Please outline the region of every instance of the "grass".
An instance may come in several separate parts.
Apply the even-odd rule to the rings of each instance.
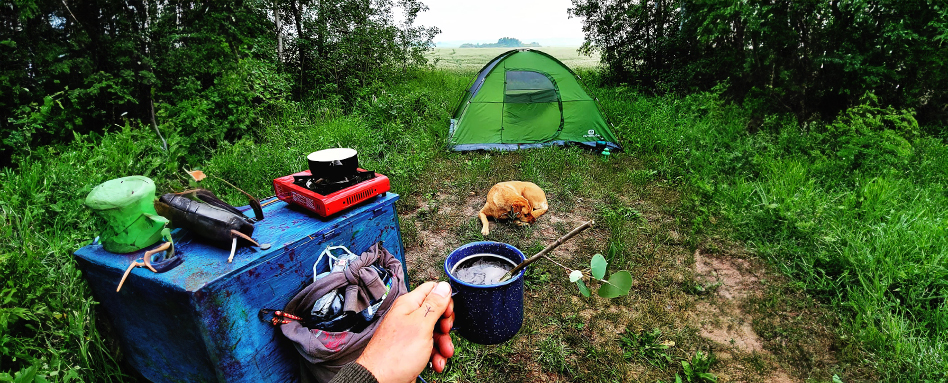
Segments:
[[[455,49],[457,70],[425,70],[366,92],[352,114],[342,115],[330,104],[289,104],[265,117],[254,133],[210,153],[184,153],[175,134],[166,135],[170,151],[163,151],[152,130],[129,125],[101,136],[82,136],[67,146],[37,148],[14,169],[0,171],[0,300],[0,382],[41,376],[54,381],[132,381],[116,343],[70,254],[95,236],[95,219],[81,201],[96,183],[138,173],[156,179],[160,193],[188,187],[179,168],[200,168],[259,196],[272,194],[271,178],[305,168],[304,154],[329,146],[349,146],[359,150],[361,165],[388,175],[394,183],[412,283],[443,277],[437,267],[451,248],[482,238],[475,212],[485,191],[495,182],[512,179],[532,180],[547,191],[552,211],[533,227],[493,226],[490,239],[510,243],[530,254],[586,219],[600,223],[553,254],[563,262],[581,267],[595,253],[605,254],[612,270],[630,270],[634,279],[632,295],[614,300],[581,299],[561,268],[541,260],[527,270],[525,325],[515,340],[499,346],[480,346],[456,338],[458,352],[444,375],[425,375],[446,382],[491,381],[674,381],[676,374],[687,381],[686,361],[696,379],[709,372],[722,381],[763,381],[781,371],[801,380],[830,381],[835,374],[846,380],[935,381],[946,378],[946,271],[948,185],[948,146],[939,138],[921,137],[911,141],[911,153],[895,155],[875,147],[858,147],[859,163],[819,149],[833,138],[820,129],[800,130],[779,116],[770,117],[756,134],[748,133],[744,110],[723,104],[713,92],[682,98],[645,96],[623,86],[593,88],[626,150],[608,158],[577,149],[551,148],[510,153],[452,153],[445,150],[447,120],[459,93],[492,53],[482,48],[470,53]],[[722,286],[696,273],[695,251],[725,260],[766,260],[778,275],[759,265],[759,292],[739,304],[768,353],[749,353],[705,338],[711,309],[735,304],[720,297]],[[207,182],[227,199],[239,205],[243,198],[211,179]],[[595,83],[595,71],[582,72],[588,83]],[[718,359],[709,363],[709,349]]]
[[[508,51],[512,48],[436,48],[426,55],[436,68],[463,72],[472,74],[477,72],[492,59],[504,52]],[[593,53],[590,57],[578,53],[578,47],[540,47],[531,49],[539,50],[555,57],[568,66],[574,69],[598,67],[600,62],[598,53]]]
[[[693,96],[689,99],[660,101],[645,98],[620,87],[604,89],[600,96],[611,117],[637,124],[630,144],[656,163],[660,175],[690,187],[699,216],[694,227],[698,232],[711,225],[704,219],[719,215],[729,221],[735,238],[745,241],[809,292],[843,312],[843,328],[852,332],[865,348],[878,355],[887,380],[944,380],[948,371],[946,348],[945,261],[948,248],[948,223],[942,213],[948,208],[944,187],[948,179],[945,168],[933,165],[948,160],[948,147],[938,138],[920,138],[912,141],[909,153],[896,156],[876,147],[860,148],[859,162],[819,148],[828,142],[851,141],[855,137],[832,137],[829,131],[817,127],[804,131],[774,115],[763,132],[748,135],[740,108],[722,107],[709,109],[688,107],[690,101],[705,96],[713,106],[713,94]],[[674,124],[657,124],[654,117],[673,112],[679,115]],[[866,119],[884,118],[898,114],[875,109]],[[898,132],[899,126],[884,126],[875,131]],[[846,122],[855,125],[869,122],[855,120]]]
[[[656,328],[650,331],[645,331],[638,333],[631,333],[627,331],[620,339],[624,352],[624,356],[629,359],[636,358],[642,358],[654,366],[663,368],[672,362],[672,358],[668,355],[667,351],[670,346],[667,342],[660,342],[662,334],[660,329]]]

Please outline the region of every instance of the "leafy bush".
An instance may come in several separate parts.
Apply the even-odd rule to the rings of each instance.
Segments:
[[[944,44],[948,22],[948,7],[936,3],[860,0],[841,2],[809,1],[751,1],[573,0],[572,14],[583,19],[586,40],[584,50],[599,50],[615,82],[632,84],[648,91],[689,93],[708,90],[722,82],[729,81],[728,95],[735,100],[745,100],[748,95],[768,102],[757,105],[762,112],[793,113],[800,123],[816,120],[832,120],[839,113],[860,103],[859,97],[869,91],[876,92],[883,105],[918,110],[923,121],[947,121],[948,75],[944,70],[948,56],[948,45]]]
[[[891,107],[879,108],[877,98],[871,93],[866,95],[864,103],[847,110],[826,127],[817,142],[818,147],[822,147],[826,156],[831,156],[843,171],[863,170],[873,173],[892,167],[900,169],[905,167],[914,154],[913,142],[920,137],[919,127],[911,111],[897,111]]]
[[[39,145],[68,143],[74,134],[103,133],[129,121],[149,123],[162,131],[178,132],[192,151],[206,151],[223,142],[237,140],[261,123],[261,112],[288,101],[297,102],[314,98],[333,101],[334,106],[354,110],[361,89],[421,65],[437,29],[414,25],[417,15],[428,8],[418,0],[397,1],[325,0],[311,1],[244,2],[240,1],[151,3],[128,7],[119,3],[30,2],[11,4],[0,20],[0,166],[11,166],[13,156],[23,155]],[[400,9],[404,14],[403,23],[396,25],[393,13]]]

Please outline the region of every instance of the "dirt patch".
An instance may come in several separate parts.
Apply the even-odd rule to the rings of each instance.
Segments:
[[[760,370],[741,367],[738,356],[758,353],[771,356],[751,324],[754,318],[740,309],[743,299],[749,296],[758,297],[762,294],[758,275],[766,272],[743,259],[734,257],[703,255],[700,250],[693,253],[695,281],[716,286],[712,299],[698,301],[687,309],[684,321],[675,321],[677,327],[698,327],[700,336],[716,344],[720,359],[728,364],[721,378],[734,377],[721,381],[739,381],[740,377]],[[458,204],[456,197],[443,193],[436,193],[418,203],[418,209],[404,216],[402,221],[416,226],[418,233],[418,245],[407,249],[409,267],[413,272],[414,283],[424,280],[443,279],[443,260],[450,251],[460,245],[458,231],[479,231],[480,222],[476,218],[484,198],[470,193]],[[622,351],[615,346],[616,340],[626,332],[626,324],[635,321],[633,312],[625,305],[615,305],[610,301],[594,301],[599,303],[578,311],[573,318],[576,324],[582,323],[590,343],[599,347],[607,346]],[[568,212],[553,207],[529,229],[534,241],[544,244],[552,243],[569,229],[595,217],[578,215],[577,211],[594,211],[594,209],[574,209]],[[645,222],[657,231],[674,222],[655,205],[640,202],[633,205],[644,210]],[[545,301],[543,291],[527,290],[526,295],[528,307],[543,313],[555,312],[559,306],[554,302]],[[582,239],[565,242],[552,253],[564,262],[573,261],[573,255],[581,253],[584,246]],[[496,222],[491,220],[492,234],[486,238],[509,236],[520,229],[506,222]],[[792,382],[786,371],[769,361],[765,369],[770,370],[767,381]],[[531,337],[533,342],[539,342],[562,331],[561,327],[537,325],[536,336]],[[543,381],[557,381],[538,367],[527,368],[529,377]],[[687,252],[664,249],[663,253],[674,254],[674,263],[683,267],[689,263]],[[676,245],[683,243],[683,236],[675,230],[662,231],[669,244]],[[643,272],[641,282],[669,273],[665,270],[654,269]],[[576,295],[569,295],[569,306],[583,306],[585,302]],[[665,298],[669,303],[662,309],[673,312],[682,309],[673,303],[674,298]],[[671,273],[671,281],[681,281],[685,278],[679,273]],[[648,374],[635,373],[633,369],[629,372],[637,378],[645,378]]]
[[[699,302],[695,313],[701,325],[701,336],[724,346],[730,346],[742,352],[765,352],[761,341],[750,323],[751,316],[741,310],[743,299],[749,295],[759,296],[762,290],[757,275],[764,270],[751,270],[747,261],[735,258],[722,258],[703,255],[700,250],[696,250],[694,255],[697,286],[713,290],[715,299]]]
[[[698,249],[694,253],[696,280],[706,286],[713,286],[714,292],[713,297],[696,305],[695,319],[701,324],[700,335],[718,345],[724,351],[719,354],[722,359],[729,360],[750,357],[755,357],[771,371],[765,380],[769,382],[795,382],[783,366],[777,363],[773,353],[766,349],[763,341],[754,328],[752,323],[754,316],[743,309],[749,297],[758,298],[762,297],[765,288],[762,284],[760,276],[767,273],[765,266],[759,263],[754,265],[748,260],[733,256],[720,256],[712,254],[704,254]],[[738,367],[732,369],[741,376],[757,373],[757,371],[746,371]]]
[[[412,211],[400,212],[401,225],[411,227],[417,235],[405,251],[413,285],[436,279],[444,280],[443,261],[451,251],[464,243],[487,240],[509,243],[530,256],[585,221],[596,220],[598,224],[552,251],[552,255],[562,266],[541,259],[529,267],[525,279],[524,324],[518,336],[501,346],[478,346],[464,343],[459,350],[466,364],[448,372],[443,381],[675,381],[675,374],[682,374],[681,361],[691,359],[699,349],[718,358],[709,370],[723,382],[799,382],[811,379],[830,380],[836,365],[834,356],[840,347],[830,325],[802,320],[790,312],[819,311],[807,296],[775,305],[766,304],[784,293],[774,286],[786,286],[763,263],[743,247],[720,239],[694,235],[687,224],[688,213],[681,210],[678,193],[672,188],[652,183],[635,192],[620,188],[622,193],[602,193],[602,200],[565,189],[546,190],[551,209],[528,228],[490,220],[490,235],[482,237],[477,216],[490,185],[477,179],[459,187],[446,181],[420,195],[410,196]],[[567,280],[568,269],[588,269],[589,259],[598,252],[609,258],[609,273],[625,269],[634,277],[631,295],[611,300],[581,297],[575,285]],[[646,359],[629,346],[631,337],[657,330],[661,332],[659,343],[671,345],[660,360]],[[792,302],[810,302],[806,308],[790,308]],[[509,171],[516,168],[513,161],[498,166]],[[815,334],[811,337],[791,336],[794,332]],[[484,192],[469,192],[471,184]],[[595,294],[596,281],[587,281]],[[459,189],[458,195],[445,191]]]
[[[745,320],[751,318],[739,310],[733,308],[723,309],[719,306],[704,302],[699,302],[695,311],[696,319],[701,325],[700,335],[722,346],[732,347],[741,352],[765,352],[761,341],[750,323]]]
[[[701,254],[700,250],[696,250],[694,254],[695,262],[695,272],[703,279],[711,279],[721,284],[716,288],[717,295],[726,300],[739,300],[751,295],[760,296],[762,288],[759,282],[758,274],[766,273],[762,266],[753,269],[749,262],[743,259],[731,257],[717,257]]]

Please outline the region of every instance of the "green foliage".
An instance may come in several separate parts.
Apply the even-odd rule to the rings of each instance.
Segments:
[[[844,171],[862,170],[876,172],[882,169],[893,168],[900,169],[905,167],[914,154],[913,142],[919,138],[920,132],[912,111],[896,111],[891,107],[881,108],[877,106],[879,100],[872,94],[867,94],[863,103],[847,110],[825,128],[825,132],[818,140],[818,145],[822,146],[826,154],[833,157]]]
[[[146,3],[130,6],[115,2],[82,2],[75,4],[54,1],[14,2],[0,19],[0,165],[9,166],[13,156],[21,156],[40,145],[70,142],[74,135],[112,130],[128,121],[149,123],[163,131],[178,132],[191,151],[205,150],[244,136],[261,123],[262,114],[289,101],[297,102],[314,97],[351,109],[362,95],[361,90],[425,63],[424,55],[438,29],[413,25],[418,14],[428,8],[416,0],[396,1],[326,0],[320,1],[245,1]],[[395,25],[393,12],[403,11],[403,23]]]
[[[347,102],[355,100],[363,88],[412,66],[427,62],[422,53],[433,46],[433,37],[441,31],[437,28],[412,25],[419,13],[427,10],[427,6],[417,0],[398,1],[398,5],[403,9],[403,23],[399,26],[394,24],[392,12],[396,2],[392,0],[366,1],[352,0],[314,1],[304,0],[277,4],[278,12],[293,25],[293,31],[297,37],[291,41],[284,53],[289,64],[295,68],[297,77],[294,90],[298,96],[313,94],[320,98],[337,95]]]
[[[591,272],[593,277],[597,279],[601,279],[605,277],[607,263],[604,257],[600,254],[595,254],[591,260]]]
[[[672,358],[668,353],[669,345],[661,341],[662,333],[660,329],[656,328],[651,331],[643,331],[639,333],[634,333],[627,329],[620,338],[621,345],[624,352],[623,356],[628,359],[633,359],[637,358],[642,359],[656,367],[661,368],[665,368],[668,364],[672,363]]]
[[[595,254],[590,261],[590,274],[591,280],[596,280],[600,282],[600,286],[598,290],[598,296],[609,299],[618,297],[628,295],[631,289],[632,279],[631,274],[625,270],[617,272],[611,275],[608,280],[603,280],[606,274],[607,262],[602,254]],[[569,275],[570,282],[574,282],[582,295],[588,297],[592,294],[583,280],[584,274],[578,270],[572,270]]]
[[[29,151],[34,142],[34,135],[41,134],[53,134],[54,132],[47,131],[47,127],[56,126],[57,118],[63,108],[62,104],[59,99],[62,95],[62,91],[57,93],[43,97],[42,104],[34,103],[21,106],[16,112],[16,117],[9,121],[13,128],[9,134],[2,141],[3,145],[9,148],[16,148],[17,154],[24,154]]]
[[[684,376],[686,381],[690,383],[701,383],[706,382],[717,383],[717,377],[709,372],[711,365],[716,361],[712,353],[704,354],[702,351],[698,350],[690,361],[681,361]],[[682,381],[676,373],[676,382]]]
[[[942,213],[948,209],[948,196],[943,192],[948,180],[948,147],[943,138],[925,136],[932,129],[919,126],[910,112],[877,105],[871,95],[829,124],[813,122],[801,127],[785,116],[773,115],[762,120],[760,129],[752,133],[745,128],[755,117],[740,108],[720,102],[722,95],[701,92],[685,98],[645,98],[625,87],[599,89],[597,93],[607,114],[614,116],[625,147],[655,167],[659,177],[688,191],[684,197],[688,211],[680,216],[683,223],[702,230],[721,230],[753,246],[755,252],[772,261],[773,265],[799,282],[809,294],[842,312],[843,329],[875,356],[884,380],[933,381],[943,380],[948,367],[948,348],[944,347],[948,326],[944,309],[948,264],[948,222]],[[684,287],[685,291],[700,295],[713,291],[716,285],[698,284]]]
[[[948,63],[948,45],[944,44],[948,15],[948,6],[942,3],[856,0],[844,2],[807,1],[728,1],[664,0],[636,1],[573,0],[570,14],[583,18],[586,37],[585,51],[599,50],[615,82],[632,84],[651,91],[672,91],[686,93],[708,90],[722,82],[729,82],[728,95],[739,101],[751,100],[759,109],[753,112],[760,118],[772,112],[793,113],[801,124],[816,119],[832,120],[842,111],[859,103],[859,97],[869,91],[875,92],[883,103],[899,109],[918,109],[924,121],[945,121],[948,116],[943,106],[948,100],[948,73],[940,69]]]
[[[572,350],[560,337],[556,336],[546,337],[539,342],[538,348],[535,356],[537,361],[544,368],[557,373],[563,373],[568,375],[572,374],[571,367],[567,361],[567,359]]]
[[[614,298],[627,295],[629,294],[631,288],[632,280],[631,274],[627,271],[623,270],[615,273],[610,276],[608,281],[600,286],[598,293],[599,296],[605,298]]]
[[[587,297],[587,298],[591,296],[591,292],[582,279],[580,279],[576,281],[575,282],[582,296]]]

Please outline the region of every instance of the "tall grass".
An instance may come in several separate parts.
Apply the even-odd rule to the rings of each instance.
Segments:
[[[769,116],[754,134],[748,131],[749,118],[740,107],[724,105],[714,92],[679,98],[646,97],[622,86],[596,89],[604,108],[625,139],[626,148],[651,163],[663,177],[688,189],[695,216],[690,218],[696,231],[711,229],[711,216],[724,217],[729,223],[727,229],[783,271],[796,279],[812,294],[842,311],[845,330],[856,337],[889,381],[943,381],[948,379],[948,249],[948,167],[948,146],[942,139],[920,136],[910,113],[877,107],[871,98],[836,122],[799,127],[788,118]]]
[[[36,150],[31,157],[21,159],[17,169],[3,169],[0,173],[0,225],[4,228],[0,251],[0,345],[0,380],[14,379],[32,381],[35,374],[58,380],[114,381],[124,378],[117,362],[116,343],[102,336],[97,327],[95,303],[86,284],[71,257],[71,253],[94,236],[94,219],[82,205],[85,195],[97,184],[119,176],[138,174],[154,177],[168,173],[167,161],[174,162],[147,130],[127,128],[98,138],[83,137],[67,147],[46,147]]]
[[[212,175],[220,177],[257,196],[272,195],[272,178],[306,169],[305,155],[317,149],[340,146],[357,148],[361,166],[391,176],[395,192],[412,193],[417,186],[412,182],[434,157],[444,152],[447,116],[453,108],[457,91],[470,80],[449,72],[420,71],[365,90],[353,114],[343,116],[332,100],[301,104],[286,103],[282,108],[266,110],[270,115],[252,134],[209,153],[185,153],[182,143],[196,138],[167,134],[168,152],[151,128],[128,125],[113,133],[77,137],[69,146],[39,147],[17,161],[17,167],[0,170],[0,313],[0,381],[33,381],[37,376],[52,380],[121,381],[134,379],[122,373],[119,347],[97,316],[101,313],[71,254],[96,236],[96,218],[81,203],[94,186],[109,179],[131,175],[145,175],[156,181],[159,193],[180,191],[190,187],[180,168],[199,168]],[[247,203],[239,193],[210,177],[207,185],[237,206]]]
[[[417,184],[417,175],[439,160],[458,160],[462,173],[446,184],[464,191],[486,189],[497,167],[514,167],[552,193],[553,203],[566,207],[593,182],[610,186],[596,190],[623,190],[623,185],[642,185],[656,178],[686,189],[687,220],[696,232],[722,229],[744,241],[819,298],[843,312],[846,333],[856,337],[888,380],[942,380],[948,378],[946,315],[948,232],[948,193],[948,147],[942,139],[920,136],[904,113],[867,105],[836,123],[800,128],[782,116],[770,116],[757,123],[756,133],[748,133],[749,118],[741,108],[724,104],[713,91],[682,98],[645,96],[623,86],[592,89],[628,151],[648,169],[621,169],[596,163],[610,170],[590,173],[591,161],[602,161],[575,150],[547,149],[529,152],[517,164],[497,154],[458,155],[444,151],[447,120],[460,90],[470,82],[470,73],[423,71],[363,90],[353,114],[343,115],[333,99],[269,109],[251,134],[208,153],[187,153],[183,144],[196,138],[167,134],[169,149],[165,152],[152,129],[129,126],[101,136],[82,136],[68,146],[38,148],[17,162],[18,168],[0,170],[0,341],[0,381],[31,380],[35,375],[54,380],[122,381],[121,356],[70,254],[96,236],[95,219],[81,202],[94,185],[118,177],[140,173],[155,179],[161,193],[188,188],[180,167],[200,168],[258,196],[271,195],[273,177],[305,169],[304,155],[314,150],[339,145],[358,149],[362,167],[389,174],[397,194],[415,194],[434,186]],[[621,267],[633,261],[631,233],[625,232],[626,222],[638,219],[638,212],[622,203],[620,195],[604,195],[596,217],[610,228],[609,258]],[[233,204],[244,204],[240,195],[211,178],[208,184]],[[595,72],[586,72],[583,77],[595,84]]]

